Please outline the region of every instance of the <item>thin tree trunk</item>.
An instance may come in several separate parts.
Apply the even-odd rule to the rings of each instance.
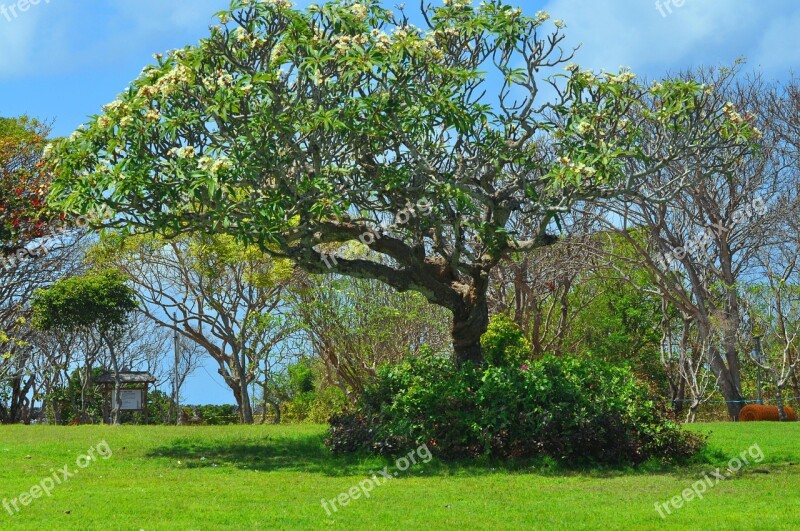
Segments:
[[[238,352],[234,352],[232,356],[235,361],[235,369],[237,373],[235,376],[237,380],[239,395],[240,419],[243,424],[254,424],[252,406],[248,386],[245,362],[247,361],[240,358]]]
[[[787,416],[785,410],[782,390],[783,386],[776,385],[776,400],[779,412],[779,419],[783,422],[787,420]]]
[[[737,360],[732,366],[726,365],[725,359],[730,360],[730,352],[726,352],[726,357],[724,358],[715,345],[711,344],[707,352],[707,361],[712,372],[717,379],[722,395],[726,401],[729,417],[731,421],[738,421],[739,414],[744,405],[744,399],[741,393],[740,388],[737,384],[739,380],[738,373],[739,365]],[[708,328],[701,326],[699,328],[700,335],[699,340],[699,344],[710,343],[709,339]]]
[[[120,379],[118,363],[116,359],[116,356],[112,355],[112,361],[114,368],[114,398],[112,406],[112,422],[115,426],[120,424],[121,402],[121,379]]]
[[[273,424],[280,424],[281,420],[280,402],[276,400],[269,400],[269,402],[273,407],[275,410],[275,418],[273,422]],[[266,411],[266,406],[265,408],[265,413]]]
[[[240,406],[241,414],[241,419],[244,424],[253,424],[254,422],[253,413],[248,390],[247,385],[244,379],[240,379],[241,385],[241,402]]]

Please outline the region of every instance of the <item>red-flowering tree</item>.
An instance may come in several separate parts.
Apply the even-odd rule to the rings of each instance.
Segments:
[[[21,118],[0,118],[0,243],[3,255],[7,256],[24,247],[27,242],[44,234],[44,222],[40,216],[46,204],[44,200],[49,190],[49,179],[43,168],[41,160],[49,132],[49,127],[41,122],[26,117]]]

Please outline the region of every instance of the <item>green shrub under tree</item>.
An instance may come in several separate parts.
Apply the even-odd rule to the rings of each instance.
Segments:
[[[440,459],[456,459],[483,456],[502,459],[513,458],[550,457],[568,466],[638,464],[651,459],[670,461],[685,459],[697,453],[705,443],[696,436],[682,431],[666,418],[663,408],[649,398],[645,387],[639,384],[628,369],[612,366],[600,361],[548,356],[520,367],[513,365],[477,367],[469,363],[458,369],[448,356],[428,354],[381,369],[375,383],[368,388],[354,409],[333,418],[327,443],[333,452],[366,451],[382,454],[394,454],[425,443]]]

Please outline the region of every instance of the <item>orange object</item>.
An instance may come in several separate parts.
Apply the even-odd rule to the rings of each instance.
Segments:
[[[770,405],[761,405],[751,404],[744,407],[739,414],[739,420],[743,422],[756,421],[779,421],[779,407]],[[793,408],[784,405],[784,410],[788,421],[796,421],[797,417]]]

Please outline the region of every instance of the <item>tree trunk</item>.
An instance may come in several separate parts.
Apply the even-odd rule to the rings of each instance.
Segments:
[[[670,376],[669,382],[672,398],[672,407],[673,415],[677,418],[681,415],[684,409],[686,381],[683,377],[679,377],[676,383]]]
[[[711,370],[717,379],[720,390],[726,402],[730,421],[738,421],[739,414],[745,403],[739,385],[739,367],[738,360],[732,360],[731,357],[736,355],[735,351],[733,352],[728,351],[724,358],[716,346],[712,344],[708,349],[707,359]],[[700,345],[707,341],[709,337],[708,328],[700,326]],[[734,362],[730,365],[726,364],[726,359],[729,363]]]
[[[791,372],[791,378],[793,394],[795,406],[796,406],[800,400],[800,382],[798,382],[797,373],[797,368],[794,364],[794,359],[790,356],[788,360]]]
[[[453,311],[452,337],[456,363],[459,367],[468,362],[478,365],[483,364],[483,358],[480,341],[482,335],[486,332],[489,322],[488,306],[485,293],[478,293],[474,288],[471,293],[474,303],[470,304],[466,302],[458,309]]]
[[[273,424],[279,424],[281,423],[281,419],[280,402],[276,400],[269,400],[269,402],[273,407],[275,410],[275,418],[273,422]],[[265,408],[265,419],[266,417],[266,406]]]
[[[241,399],[240,407],[242,424],[253,424],[254,422],[252,407],[246,382],[242,379],[240,379],[241,385],[240,393]]]
[[[781,422],[787,421],[787,416],[785,410],[782,390],[782,386],[778,385],[776,387],[776,400],[779,412],[779,418]]]
[[[91,366],[87,364],[81,383],[80,408],[80,413],[78,419],[79,423],[88,423],[88,413],[87,415],[88,406],[87,397],[88,387],[91,380],[92,371]]]
[[[111,361],[113,366],[114,374],[114,389],[112,409],[112,423],[115,425],[120,425],[121,405],[121,387],[120,370],[115,348],[113,341],[108,337],[104,335],[109,351]]]
[[[697,415],[697,411],[700,405],[694,402],[693,403],[692,405],[691,405],[687,414],[686,423],[694,423],[696,420]]]

